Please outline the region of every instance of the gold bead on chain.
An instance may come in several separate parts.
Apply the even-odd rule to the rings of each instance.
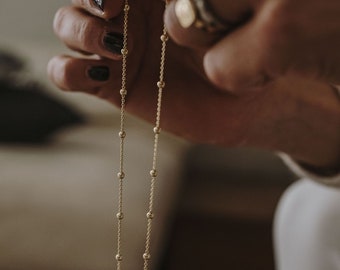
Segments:
[[[125,151],[124,150],[126,134],[125,127],[125,117],[126,97],[128,92],[126,84],[127,80],[128,39],[128,26],[129,10],[130,8],[128,0],[125,0],[124,9],[123,39],[122,58],[122,83],[120,93],[121,97],[120,126],[119,136],[120,140],[120,148],[119,171],[117,175],[119,184],[118,191],[118,212],[116,216],[118,224],[117,229],[117,252],[115,257],[117,264],[117,270],[120,270],[123,259],[121,251],[122,235],[122,223],[124,218],[123,209],[123,182],[125,177],[124,168]],[[150,171],[151,182],[150,180],[149,204],[149,208],[146,216],[147,220],[147,224],[145,244],[145,250],[143,256],[144,263],[143,270],[148,270],[151,257],[150,247],[152,228],[152,222],[154,218],[153,207],[154,209],[154,202],[155,184],[157,176],[157,166],[158,146],[160,131],[161,110],[162,104],[162,94],[165,87],[164,73],[165,69],[166,44],[168,40],[167,32],[165,26],[163,26],[163,31],[160,38],[162,43],[161,52],[159,76],[159,80],[156,84],[158,91],[157,106],[155,123],[155,127],[153,128],[154,136],[154,141],[152,163],[152,168]]]

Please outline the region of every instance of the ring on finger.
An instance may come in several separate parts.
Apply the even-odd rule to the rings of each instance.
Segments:
[[[175,7],[175,13],[178,20],[180,24],[183,28],[188,28],[192,26],[210,33],[224,32],[230,29],[230,24],[225,22],[218,17],[207,2],[208,1],[202,0],[177,0]]]

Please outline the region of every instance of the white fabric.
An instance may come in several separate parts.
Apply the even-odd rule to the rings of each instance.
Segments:
[[[276,270],[340,270],[340,190],[318,184],[308,179],[304,179],[295,183],[286,191],[277,208],[274,225],[274,238]]]
[[[331,186],[337,187],[338,185],[340,188],[340,173],[333,176],[322,176],[314,173],[307,170],[289,156],[283,153],[279,154],[281,158],[290,169],[298,176],[302,178],[307,178],[326,185]]]

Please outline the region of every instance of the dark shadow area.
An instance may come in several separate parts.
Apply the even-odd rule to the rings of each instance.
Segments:
[[[183,180],[184,184],[180,197],[171,233],[168,238],[168,245],[159,269],[165,270],[230,269],[253,270],[274,270],[274,260],[272,244],[272,229],[273,217],[278,200],[286,188],[295,178],[282,163],[279,158],[269,153],[250,149],[224,149],[208,146],[195,146],[188,153],[185,166],[186,170]]]

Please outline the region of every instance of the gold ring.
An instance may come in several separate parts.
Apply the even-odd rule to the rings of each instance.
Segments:
[[[188,28],[192,26],[203,30],[211,33],[224,32],[230,29],[230,24],[225,22],[218,17],[213,11],[209,4],[204,0],[177,0],[175,7],[175,13],[178,20],[180,24],[183,28]]]

